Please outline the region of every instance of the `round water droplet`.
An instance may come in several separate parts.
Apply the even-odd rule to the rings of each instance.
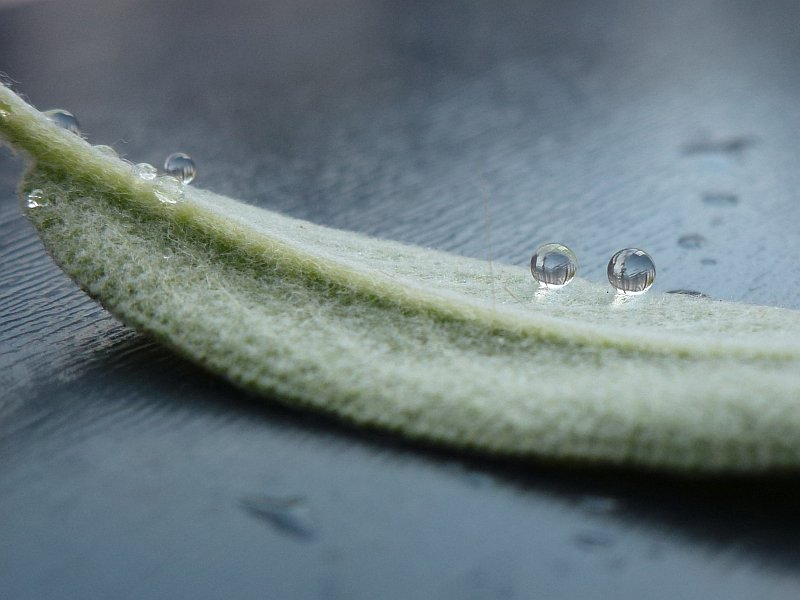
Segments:
[[[157,176],[157,169],[152,165],[148,163],[139,163],[134,166],[133,169],[136,175],[143,180],[150,181],[154,180]]]
[[[117,158],[118,156],[117,152],[110,146],[106,145],[95,145],[94,148],[97,151],[105,155],[113,158]]]
[[[186,154],[178,152],[168,156],[165,162],[164,167],[166,174],[174,177],[184,184],[189,184],[196,178],[196,165],[192,158]]]
[[[573,251],[563,244],[555,243],[549,243],[540,246],[536,249],[531,259],[531,273],[535,280],[544,286],[557,288],[566,285],[571,282],[577,272],[577,259]]]
[[[697,249],[703,246],[706,242],[706,238],[699,234],[694,233],[692,234],[688,234],[681,236],[678,240],[678,245],[686,249]]]
[[[27,195],[27,199],[26,206],[31,209],[38,208],[46,204],[44,193],[41,189],[34,189]]]
[[[81,135],[79,123],[76,117],[68,111],[61,109],[54,109],[43,112],[48,118],[57,125],[77,135]]]
[[[656,277],[656,270],[654,262],[649,254],[640,249],[628,248],[619,251],[613,255],[608,264],[607,269],[608,280],[619,292],[636,294],[645,292],[652,286]]]

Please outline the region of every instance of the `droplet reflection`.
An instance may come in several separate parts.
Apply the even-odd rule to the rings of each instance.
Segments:
[[[577,269],[577,259],[573,251],[563,244],[555,243],[550,243],[539,246],[531,257],[531,273],[535,280],[545,287],[559,288],[570,283],[575,276]]]
[[[195,163],[191,157],[184,153],[177,152],[169,155],[165,161],[164,168],[166,174],[174,177],[182,183],[189,184],[195,179],[197,170]]]
[[[28,193],[26,200],[26,204],[27,208],[32,209],[38,208],[46,204],[45,199],[44,192],[40,189],[35,189]]]
[[[613,255],[608,264],[607,269],[608,279],[612,286],[622,293],[629,294],[638,294],[647,291],[654,283],[656,276],[656,271],[653,259],[645,251],[635,248],[628,248],[619,251]]]

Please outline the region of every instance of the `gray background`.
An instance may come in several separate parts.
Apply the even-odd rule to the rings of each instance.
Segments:
[[[800,308],[797,225],[800,220],[800,6],[795,2],[404,2],[399,0],[181,1],[66,0],[0,8],[0,67],[39,109],[62,107],[74,111],[92,142],[110,144],[131,161],[160,163],[172,150],[188,151],[200,165],[197,185],[320,223],[508,263],[524,264],[541,241],[561,240],[578,252],[583,276],[601,282],[612,251],[631,244],[647,249],[659,268],[657,290],[696,289],[716,298]],[[0,599],[194,598],[797,598],[800,593],[800,492],[792,476],[757,480],[693,481],[639,473],[498,462],[419,446],[253,400],[124,327],[81,293],[51,262],[19,210],[14,189],[23,165],[6,150],[0,154]],[[702,236],[700,248],[677,243],[690,233]]]

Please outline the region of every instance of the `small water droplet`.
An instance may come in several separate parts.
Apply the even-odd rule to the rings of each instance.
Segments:
[[[94,148],[97,151],[106,156],[114,158],[118,158],[118,154],[111,146],[105,145],[95,145]]]
[[[154,192],[156,196],[162,203],[172,205],[176,204],[183,196],[183,191],[181,183],[172,176],[161,176],[156,179]]]
[[[702,197],[702,201],[709,206],[722,207],[729,207],[736,206],[739,201],[738,196],[732,193],[718,192],[710,192],[704,194]]]
[[[757,141],[754,137],[748,136],[734,136],[727,138],[719,138],[715,139],[707,138],[702,138],[684,145],[682,149],[683,154],[687,155],[710,154],[730,154],[737,155],[742,153],[755,145]]]
[[[472,487],[477,488],[483,488],[490,487],[494,482],[491,476],[483,473],[475,472],[468,472],[464,477],[464,481]]]
[[[197,170],[195,163],[191,157],[184,153],[177,152],[169,155],[165,161],[164,169],[167,174],[174,177],[184,184],[189,184],[195,179]]]
[[[254,515],[266,520],[283,533],[287,533],[300,538],[312,538],[315,534],[316,525],[304,499],[297,497],[279,498],[264,496],[247,496],[240,500],[241,507]]]
[[[717,260],[713,258],[704,258],[700,261],[702,265],[708,266],[712,266],[718,264]]]
[[[77,135],[81,134],[78,120],[73,114],[68,111],[61,109],[54,109],[43,112],[53,123]]]
[[[585,496],[579,500],[578,507],[586,513],[597,515],[612,513],[619,509],[619,502],[614,498],[603,496],[593,496]]]
[[[607,267],[607,275],[610,283],[618,292],[635,294],[646,292],[653,284],[656,277],[656,270],[654,262],[648,253],[636,248],[628,248],[619,251],[612,256]]]
[[[531,273],[535,280],[546,287],[559,288],[570,283],[575,276],[577,269],[577,259],[573,251],[563,244],[555,243],[550,243],[539,246],[531,257]]]
[[[156,178],[158,173],[156,168],[152,165],[148,163],[137,163],[133,168],[136,175],[140,178],[147,181],[151,181]]]
[[[578,546],[586,550],[592,551],[610,547],[616,544],[617,540],[615,536],[605,531],[597,530],[588,530],[576,534],[573,539]]]
[[[27,198],[26,206],[30,209],[38,208],[47,204],[46,203],[44,192],[40,189],[35,189],[28,193]]]
[[[681,236],[678,240],[678,245],[686,249],[698,249],[703,246],[706,242],[706,238],[699,234],[693,233]]]

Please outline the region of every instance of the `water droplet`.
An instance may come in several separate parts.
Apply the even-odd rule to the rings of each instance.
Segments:
[[[686,249],[698,249],[706,243],[706,239],[700,234],[692,233],[694,234],[688,234],[681,236],[678,240],[678,245]]]
[[[167,174],[176,178],[181,182],[185,184],[191,183],[196,177],[196,165],[192,158],[186,154],[178,152],[170,155],[165,159],[164,169]]]
[[[690,142],[684,145],[682,151],[686,155],[711,154],[728,154],[737,155],[742,153],[755,145],[757,141],[754,137],[748,136],[733,136],[735,137],[714,139],[705,138]]]
[[[3,101],[0,101],[0,118],[4,118],[8,117],[11,113],[11,106],[7,103]]]
[[[576,534],[573,539],[578,546],[586,550],[592,551],[610,547],[616,544],[617,540],[615,536],[608,532],[600,530],[588,530]]]
[[[721,207],[729,207],[738,205],[739,200],[737,195],[731,193],[719,192],[710,192],[703,195],[702,200],[704,203],[710,206]]]
[[[118,158],[118,154],[111,146],[105,145],[94,145],[94,149],[104,155],[114,158]]]
[[[619,506],[619,502],[614,498],[603,496],[585,496],[579,500],[578,507],[585,512],[590,514],[599,515],[612,513],[618,510]]]
[[[154,193],[161,203],[173,205],[177,203],[183,196],[183,191],[181,183],[175,178],[171,176],[161,176],[156,179]]]
[[[613,255],[608,264],[607,269],[608,280],[619,292],[636,294],[645,292],[652,286],[656,277],[656,270],[654,262],[649,254],[640,249],[628,248],[619,251]]]
[[[302,538],[312,538],[315,533],[316,525],[304,499],[298,497],[278,498],[263,496],[249,496],[241,499],[240,504],[242,508],[255,515],[266,520],[283,533],[287,533]]]
[[[494,482],[491,476],[483,473],[473,472],[469,472],[464,477],[465,482],[472,487],[477,488],[483,488],[490,487]]]
[[[43,112],[53,123],[77,135],[81,134],[78,120],[73,114],[68,111],[61,109],[54,109]]]
[[[535,280],[546,287],[558,288],[568,284],[573,280],[577,270],[577,259],[573,251],[563,244],[555,243],[549,243],[540,246],[536,249],[531,259],[531,273]]]
[[[27,198],[26,206],[30,209],[38,208],[46,204],[44,192],[40,189],[35,189],[28,193]]]
[[[148,163],[137,163],[133,168],[136,175],[140,178],[147,181],[151,181],[156,178],[158,173],[156,168],[152,165]]]

